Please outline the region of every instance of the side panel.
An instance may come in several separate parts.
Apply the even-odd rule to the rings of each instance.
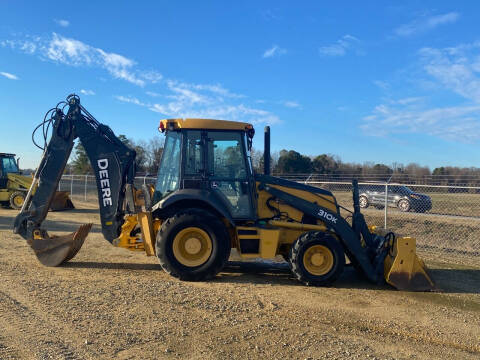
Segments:
[[[300,198],[313,203],[316,203],[332,211],[336,212],[337,210],[335,199],[333,195],[326,195],[314,193],[306,190],[277,185],[270,185],[271,187],[282,191]],[[275,215],[273,211],[267,206],[267,201],[272,195],[260,187],[260,182],[256,182],[258,198],[257,201],[257,210],[258,218],[269,218]],[[282,202],[278,203],[274,203],[274,207],[278,207],[281,212],[288,213],[289,216],[297,221],[301,221],[304,213],[298,209]]]
[[[0,201],[9,201],[9,198],[11,194],[8,190],[1,190],[0,188]]]
[[[11,188],[28,190],[32,183],[33,178],[31,177],[15,174],[7,174],[8,182],[8,187]]]

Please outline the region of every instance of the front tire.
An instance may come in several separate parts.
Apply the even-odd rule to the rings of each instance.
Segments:
[[[18,210],[20,210],[22,207],[25,200],[25,193],[20,191],[16,191],[14,192],[13,192],[9,199],[10,205],[13,209]]]
[[[342,246],[333,236],[320,232],[307,232],[299,237],[294,243],[290,250],[289,263],[293,274],[299,281],[308,286],[327,286],[334,282],[343,272],[345,264],[345,255]]]
[[[399,210],[403,212],[407,212],[410,211],[411,206],[410,202],[406,199],[402,199],[398,202],[397,206]]]
[[[223,268],[229,257],[231,248],[231,242],[226,227],[219,218],[206,211],[198,209],[188,209],[169,218],[163,223],[157,235],[156,244],[156,254],[163,270],[172,276],[188,281],[200,281],[212,278]]]

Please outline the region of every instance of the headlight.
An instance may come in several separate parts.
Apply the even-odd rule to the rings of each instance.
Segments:
[[[412,198],[417,199],[421,199],[421,197],[419,195],[413,194],[409,196]]]

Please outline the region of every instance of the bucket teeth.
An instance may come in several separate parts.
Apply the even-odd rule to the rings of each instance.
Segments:
[[[80,226],[76,232],[67,235],[59,236],[49,236],[46,231],[42,231],[40,236],[28,241],[30,246],[41,263],[46,266],[53,267],[58,266],[72,259],[78,252],[82,246],[93,224],[85,224]]]
[[[416,254],[416,239],[409,237],[401,237],[396,239],[390,252],[385,259],[384,266],[385,281],[399,290],[416,291],[430,291],[435,290],[435,284],[424,263]]]

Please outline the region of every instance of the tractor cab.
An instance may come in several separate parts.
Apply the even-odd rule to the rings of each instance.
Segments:
[[[245,123],[204,119],[169,119],[160,121],[160,132],[166,132],[164,151],[158,173],[154,196],[154,203],[166,203],[171,196],[182,197],[190,201],[207,199],[211,204],[213,208],[221,208],[233,221],[254,219],[256,212],[254,198],[255,184],[250,156],[250,152],[254,130],[251,124]]]
[[[0,189],[6,188],[8,180],[8,174],[11,173],[16,174],[20,174],[17,160],[15,160],[15,154],[5,153],[0,153]]]

